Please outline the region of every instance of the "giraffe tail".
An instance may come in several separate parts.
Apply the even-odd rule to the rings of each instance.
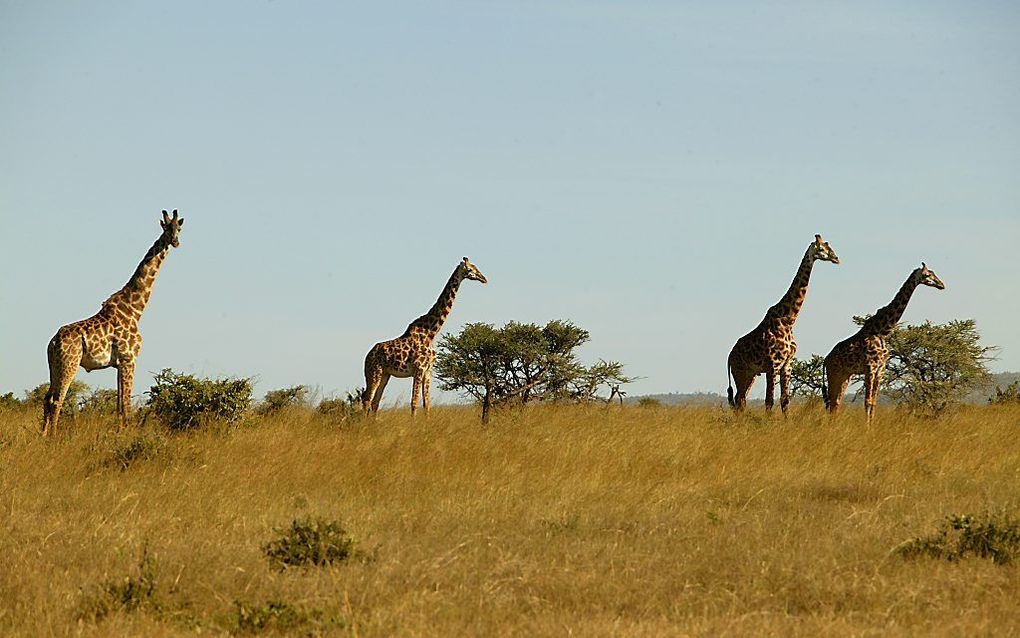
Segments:
[[[732,382],[732,377],[731,366],[728,361],[727,368],[727,373],[728,387],[727,394],[728,402],[731,407],[735,407],[734,396],[734,392]]]

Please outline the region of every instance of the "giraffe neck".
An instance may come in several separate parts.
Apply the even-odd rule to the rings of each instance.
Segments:
[[[151,294],[156,276],[168,253],[170,246],[170,242],[164,235],[160,236],[148,251],[129,280],[123,287],[104,302],[104,308],[112,304],[116,305],[124,313],[136,322],[141,316],[147,304]]]
[[[425,335],[430,342],[435,339],[451,311],[459,286],[463,279],[459,266],[451,276],[435,303],[428,312],[412,322],[405,331],[405,335],[415,332]]]
[[[783,319],[792,324],[796,319],[800,311],[807,292],[809,280],[814,262],[814,258],[810,246],[804,256],[789,289],[779,302],[770,309],[770,313],[774,317]]]
[[[903,314],[915,289],[919,283],[916,270],[905,281],[890,303],[876,311],[874,315],[868,319],[862,327],[862,331],[871,334],[886,337],[890,336]]]

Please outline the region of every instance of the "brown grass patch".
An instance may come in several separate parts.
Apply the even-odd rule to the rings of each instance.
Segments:
[[[967,557],[957,561],[903,559],[892,550],[956,512],[1020,512],[1020,407],[965,408],[940,420],[917,420],[885,408],[869,428],[854,410],[834,420],[807,408],[784,420],[708,409],[544,408],[500,416],[484,429],[471,409],[443,408],[413,422],[403,410],[340,428],[310,411],[251,419],[244,426],[174,434],[151,427],[118,433],[113,419],[70,420],[54,440],[39,438],[36,414],[5,415],[0,423],[0,635],[162,636],[293,630],[322,635],[806,635],[830,634],[961,635],[1020,632],[1020,566]],[[350,560],[311,569],[272,569],[262,549],[294,519],[340,520],[372,560]],[[83,596],[137,572],[143,545],[155,557],[158,605],[111,605],[101,619],[79,621]]]

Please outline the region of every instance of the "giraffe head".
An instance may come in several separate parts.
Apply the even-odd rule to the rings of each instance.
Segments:
[[[464,257],[458,268],[460,272],[462,279],[469,279],[480,282],[484,284],[487,283],[487,279],[475,265],[469,261],[468,257]]]
[[[166,210],[162,210],[162,219],[160,223],[163,230],[163,236],[174,248],[179,247],[179,233],[184,222],[184,218],[178,218],[178,211],[174,208],[172,218],[168,214]]]
[[[809,248],[812,252],[812,256],[814,260],[828,261],[835,264],[839,264],[840,260],[828,242],[823,241],[821,235],[816,233],[814,241]]]
[[[919,284],[933,287],[939,290],[944,290],[946,285],[942,282],[935,273],[935,272],[929,269],[923,261],[921,267],[915,271],[919,279]]]

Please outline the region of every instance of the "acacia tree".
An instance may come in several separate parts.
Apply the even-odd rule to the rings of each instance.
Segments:
[[[459,334],[444,336],[439,344],[435,374],[443,390],[464,392],[482,405],[482,421],[487,423],[492,407],[513,402],[525,403],[546,400],[595,401],[600,390],[633,381],[623,374],[623,364],[611,361],[601,361],[587,368],[578,362],[574,350],[591,339],[588,332],[570,322],[554,320],[543,326],[510,322],[500,329],[485,323],[468,324]]]
[[[890,357],[882,387],[895,401],[908,405],[912,410],[935,414],[960,401],[974,389],[987,384],[989,379],[988,362],[994,359],[994,347],[982,345],[973,319],[951,321],[944,324],[934,324],[929,321],[919,325],[898,326],[889,339]]]
[[[922,324],[897,326],[888,340],[890,357],[883,380],[881,391],[894,401],[918,412],[937,414],[950,405],[961,401],[972,391],[987,384],[989,377],[987,363],[993,359],[994,346],[982,346],[974,320],[968,319],[939,324],[928,321]],[[803,396],[824,396],[824,358],[813,354],[809,360],[796,360],[791,368],[791,386],[793,394]],[[868,317],[854,317],[854,322],[861,326]],[[854,383],[859,383],[863,378],[855,374]]]
[[[824,357],[814,353],[808,360],[794,360],[791,365],[790,390],[792,396],[813,397],[823,398],[825,391]]]

